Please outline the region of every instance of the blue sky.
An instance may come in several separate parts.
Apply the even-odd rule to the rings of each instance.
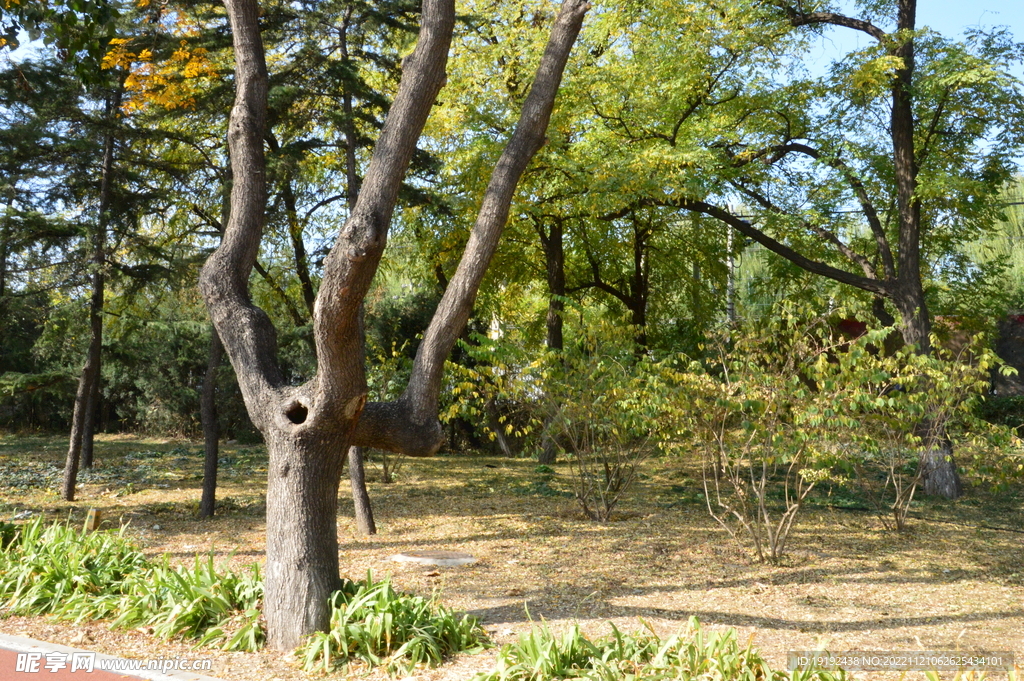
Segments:
[[[919,0],[917,10],[917,27],[927,26],[948,37],[961,37],[966,28],[1007,26],[1017,42],[1024,42],[1024,0]],[[826,33],[820,55],[823,60],[834,58],[852,50],[872,43],[873,39],[861,32],[844,28],[833,28]],[[843,10],[852,15],[857,15],[852,2],[845,0],[839,4],[850,9]],[[1020,65],[1012,71],[1019,77],[1024,78],[1024,67]]]

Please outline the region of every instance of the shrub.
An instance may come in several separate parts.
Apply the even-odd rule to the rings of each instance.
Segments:
[[[779,315],[765,322],[769,328],[756,329],[719,340],[717,357],[708,360],[707,368],[695,362],[679,377],[678,428],[689,432],[701,456],[705,497],[709,513],[741,546],[745,536],[758,560],[777,562],[784,553],[789,534],[808,494],[821,482],[830,478],[836,450],[814,425],[821,391],[808,371],[818,366],[835,347],[823,318],[803,322],[793,315]]]
[[[371,573],[365,582],[346,581],[342,589],[332,594],[332,613],[330,631],[314,633],[297,652],[307,672],[317,669],[325,671],[344,666],[355,660],[372,667],[384,666],[390,674],[405,673],[420,665],[434,666],[456,652],[478,652],[487,646],[487,639],[475,618],[465,615],[460,616],[439,604],[434,600],[395,591],[389,580],[374,581]]]
[[[546,419],[555,441],[566,450],[576,498],[582,509],[592,520],[607,521],[616,506],[635,480],[640,465],[657,450],[661,438],[662,418],[668,410],[669,387],[665,366],[644,353],[639,354],[629,334],[623,334],[620,328],[606,322],[597,322],[585,329],[580,343],[558,354],[549,354],[544,372],[545,398],[548,414]]]

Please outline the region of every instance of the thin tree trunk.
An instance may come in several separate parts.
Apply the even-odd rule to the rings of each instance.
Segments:
[[[200,517],[214,517],[215,505],[219,452],[219,428],[216,401],[216,386],[218,369],[222,361],[224,352],[223,346],[215,328],[211,328],[211,335],[208,356],[208,361],[201,395],[200,410],[204,441],[204,470],[200,511]]]
[[[375,535],[377,531],[374,519],[370,500],[365,481],[364,456],[362,447],[350,446],[348,452],[349,474],[354,507],[357,530],[360,534],[366,536]]]
[[[727,245],[727,256],[726,309],[727,321],[734,324],[737,320],[736,301],[735,274],[734,234],[732,229],[726,229]]]
[[[364,452],[362,447],[352,446],[348,449],[349,476],[354,506],[354,512],[358,532],[366,537],[377,533],[370,497],[365,480]],[[356,148],[357,140],[353,110],[353,98],[347,86],[343,92],[344,131],[346,146],[346,193],[347,203],[350,213],[354,210],[358,201],[360,184],[357,168]],[[341,50],[342,58],[347,61],[349,57],[347,38],[353,9],[349,7],[345,12],[341,33]],[[365,347],[365,336],[362,334]],[[363,310],[359,312],[362,318]]]
[[[93,466],[94,438],[97,421],[97,414],[99,410],[101,374],[101,365],[97,370],[97,376],[93,382],[92,387],[86,407],[84,417],[84,427],[81,454],[81,468],[90,470]]]
[[[553,219],[549,232],[544,232],[543,225],[537,224],[545,254],[546,271],[549,294],[549,301],[546,319],[546,345],[548,350],[560,353],[564,348],[564,338],[563,334],[564,324],[564,300],[566,293],[564,242],[564,228],[561,219]],[[538,463],[545,465],[555,464],[557,457],[557,443],[551,431],[554,426],[554,416],[550,413],[544,420]]]
[[[80,377],[73,410],[72,425],[62,487],[62,498],[68,501],[74,501],[78,473],[83,446],[87,439],[89,455],[88,466],[92,465],[92,423],[95,417],[96,400],[100,370],[102,342],[102,313],[104,300],[106,248],[106,236],[112,191],[115,138],[113,128],[121,98],[121,91],[119,87],[106,97],[104,119],[108,127],[104,141],[97,225],[93,235],[92,278],[92,294],[90,304],[90,343],[87,358]]]
[[[2,219],[2,225],[0,225],[0,334],[4,330],[6,323],[7,301],[7,287],[8,265],[10,233],[10,218],[6,213]],[[14,199],[13,191],[7,202],[7,212],[12,211]]]

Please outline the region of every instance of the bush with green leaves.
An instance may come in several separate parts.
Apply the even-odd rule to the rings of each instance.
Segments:
[[[809,492],[823,482],[856,486],[877,509],[884,526],[904,530],[909,508],[922,476],[924,454],[951,447],[949,438],[974,439],[974,456],[983,451],[1001,461],[1014,456],[1014,450],[1004,448],[1009,433],[984,424],[974,416],[973,403],[983,394],[997,359],[977,342],[970,353],[951,358],[940,349],[928,357],[908,348],[881,351],[894,329],[881,327],[851,341],[840,334],[827,316],[809,314],[798,304],[781,304],[771,314],[751,324],[728,329],[703,365],[695,363],[677,375],[676,426],[702,455],[706,498],[710,514],[737,540],[747,537],[757,558],[773,562],[780,560],[793,524]]]
[[[904,531],[909,509],[927,464],[925,456],[931,452],[952,452],[954,440],[958,446],[971,443],[972,457],[999,450],[996,460],[1013,456],[1009,429],[997,427],[977,419],[975,405],[989,387],[991,373],[999,364],[993,352],[976,337],[955,356],[945,350],[933,339],[936,349],[929,357],[915,352],[913,348],[901,348],[887,355],[872,351],[892,329],[877,329],[848,344],[848,348],[828,362],[819,362],[808,370],[818,388],[814,407],[805,422],[844,453],[839,461],[875,508],[884,527]]]
[[[382,666],[391,674],[406,673],[420,665],[435,666],[457,652],[478,652],[488,646],[486,636],[474,617],[458,614],[446,608],[433,599],[397,592],[388,579],[375,582],[371,573],[364,582],[345,581],[343,588],[332,594],[332,617],[329,631],[313,633],[297,652],[305,669],[328,671],[358,661],[372,668]]]
[[[606,521],[635,480],[640,465],[660,447],[664,433],[664,415],[668,413],[673,386],[665,363],[656,361],[646,352],[639,352],[630,334],[624,334],[619,326],[599,319],[580,332],[580,339],[561,353],[551,353],[543,360],[542,371],[548,426],[554,438],[566,451],[576,498],[584,512],[593,520]]]
[[[246,572],[236,573],[224,567],[217,569],[212,554],[202,561],[197,555],[192,567],[171,567],[166,560],[149,568],[143,577],[134,579],[130,592],[118,599],[113,627],[152,627],[154,634],[164,638],[179,637],[197,639],[199,645],[212,644],[227,650],[253,651],[262,647],[265,637],[260,611],[263,595],[263,584],[258,565],[252,563]]]
[[[758,560],[777,562],[785,551],[788,536],[807,496],[820,482],[830,479],[837,451],[811,424],[821,394],[808,370],[819,366],[836,349],[837,341],[829,337],[827,321],[822,318],[808,320],[778,312],[749,329],[732,329],[719,340],[703,365],[695,362],[678,374],[677,429],[689,435],[701,456],[705,497],[709,513],[741,546],[745,536]]]
[[[694,681],[733,680],[768,681],[841,681],[847,677],[844,673],[812,669],[789,672],[772,670],[766,661],[752,645],[740,647],[735,629],[718,632],[705,631],[695,617],[690,619],[686,631],[662,640],[652,630],[625,635],[613,625],[611,636],[590,640],[574,625],[559,636],[551,632],[547,625],[535,626],[515,643],[504,646],[499,653],[495,668],[489,672],[477,674],[473,681],[544,681],[560,679],[577,679],[581,681],[618,681],[622,679]]]

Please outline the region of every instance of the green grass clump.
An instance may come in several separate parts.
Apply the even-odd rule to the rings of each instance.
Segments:
[[[343,588],[332,595],[332,614],[330,631],[314,633],[298,651],[306,671],[321,670],[326,671],[347,665],[356,659],[371,667],[384,666],[390,674],[406,673],[420,665],[434,666],[456,652],[478,652],[488,645],[486,636],[474,618],[467,615],[460,616],[431,599],[396,592],[388,579],[375,582],[369,573],[365,582],[346,582]]]
[[[193,638],[200,644],[215,644],[230,650],[257,650],[266,638],[259,619],[263,588],[258,566],[252,565],[247,573],[239,574],[215,568],[212,556],[203,562],[197,557],[193,567],[172,568],[166,561],[153,565],[120,531],[79,532],[67,523],[55,523],[44,528],[41,518],[18,528],[4,550],[0,551],[0,605],[6,613],[22,615],[49,615],[78,622],[111,618],[115,627],[151,626],[157,636]]]
[[[199,645],[212,644],[227,650],[256,651],[264,644],[265,632],[260,621],[263,585],[258,566],[250,565],[248,571],[240,574],[225,569],[217,570],[211,554],[205,561],[197,556],[192,567],[171,567],[166,560],[161,564],[151,566],[143,579],[136,580],[129,594],[121,598],[116,610],[117,614],[113,627],[153,627],[153,634],[166,638],[179,637],[197,639]]]
[[[149,566],[142,553],[123,536],[123,532],[105,532],[81,533],[64,523],[57,523],[44,527],[41,517],[18,528],[4,550],[0,552],[0,602],[7,613],[25,615],[53,614],[66,618],[77,619],[77,609],[83,602],[112,597],[117,598],[126,593],[132,577],[144,571]]]
[[[772,670],[758,651],[751,646],[740,647],[733,628],[722,633],[704,631],[695,617],[690,619],[687,632],[662,640],[652,632],[622,634],[613,624],[611,636],[591,641],[575,625],[558,638],[546,625],[535,627],[513,644],[503,646],[493,671],[478,674],[473,681],[546,681],[560,679],[577,679],[589,681],[649,680],[704,681],[841,681],[846,678],[845,673],[814,670],[789,672]]]

